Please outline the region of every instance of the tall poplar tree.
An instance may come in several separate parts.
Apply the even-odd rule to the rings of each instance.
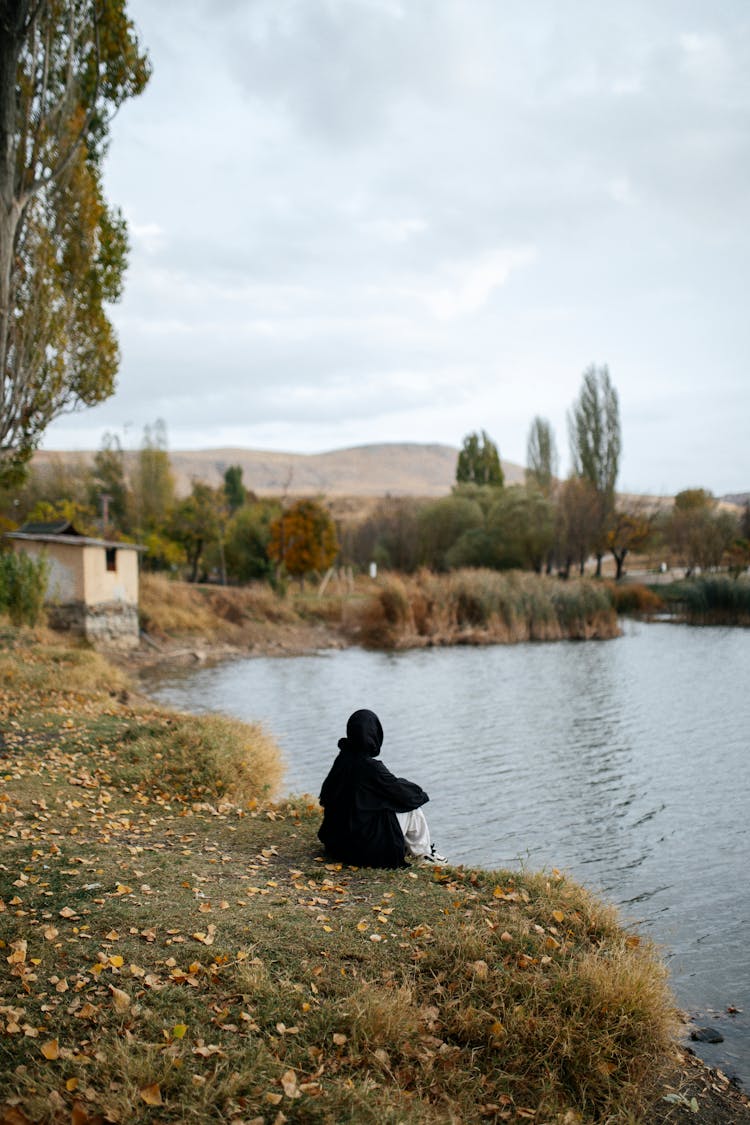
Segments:
[[[527,458],[526,477],[527,483],[535,487],[546,497],[550,496],[558,469],[558,458],[554,434],[549,421],[537,415],[532,422],[527,440]]]
[[[501,488],[504,484],[504,475],[497,446],[483,429],[480,434],[473,432],[465,436],[458,458],[456,469],[456,483],[463,484],[493,485]]]
[[[606,536],[615,508],[615,485],[618,473],[621,448],[621,438],[618,395],[611,381],[608,367],[591,365],[584,373],[579,396],[568,414],[570,449],[574,474],[589,483],[595,491],[598,503],[597,528],[594,548],[597,559],[597,575],[601,574],[601,561],[606,549]]]
[[[126,0],[0,0],[0,481],[18,477],[50,422],[64,411],[100,402],[112,393],[119,359],[117,342],[104,308],[121,295],[127,248],[126,227],[120,212],[108,206],[103,194],[102,169],[111,118],[124,101],[145,89],[150,67],[125,10]]]

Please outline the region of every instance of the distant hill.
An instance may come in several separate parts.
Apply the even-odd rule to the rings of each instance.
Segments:
[[[394,496],[436,497],[448,494],[454,483],[458,449],[449,445],[410,443],[384,443],[354,447],[317,454],[301,454],[232,448],[168,452],[180,496],[189,493],[193,479],[215,486],[220,483],[227,468],[236,464],[242,468],[244,485],[261,496],[277,494],[375,497],[389,494]],[[42,465],[58,459],[66,463],[77,461],[92,462],[92,452],[83,453],[42,451],[35,454],[34,464]],[[511,462],[502,461],[506,484],[521,483],[524,478],[524,468]],[[136,455],[129,452],[126,456],[130,460]]]
[[[741,493],[728,494],[720,498],[725,502],[742,508],[746,505],[750,504],[750,491]]]

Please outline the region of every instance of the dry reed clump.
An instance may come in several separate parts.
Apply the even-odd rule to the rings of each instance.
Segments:
[[[372,647],[408,647],[423,644],[482,643],[508,643],[532,640],[607,638],[618,635],[616,614],[604,588],[586,579],[563,582],[558,579],[517,571],[501,572],[479,569],[466,569],[439,575],[424,571],[412,578],[388,577],[366,607],[360,621],[361,639]]]
[[[278,746],[259,724],[248,724],[219,715],[165,715],[135,722],[125,730],[119,741],[117,773],[122,781],[141,791],[186,800],[227,800],[237,805],[269,798],[276,793],[283,774],[283,764]]]

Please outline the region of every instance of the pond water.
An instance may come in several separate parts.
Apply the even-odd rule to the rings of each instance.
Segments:
[[[418,650],[394,655],[350,649],[294,658],[247,658],[212,667],[153,674],[145,688],[157,699],[185,711],[217,711],[264,723],[282,747],[287,765],[286,790],[317,794],[351,712],[365,706],[379,713],[385,732],[382,759],[394,773],[417,780],[431,795],[426,810],[435,842],[452,862],[493,867],[561,868],[606,897],[664,949],[678,1001],[701,1024],[716,1027],[726,1040],[718,1046],[693,1044],[706,1060],[750,1085],[750,829],[748,817],[750,737],[750,631],[625,622],[623,636],[613,641]]]

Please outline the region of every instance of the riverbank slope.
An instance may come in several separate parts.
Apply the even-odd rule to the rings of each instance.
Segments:
[[[750,1119],[742,1100],[697,1064],[681,1066],[675,1051],[672,1004],[658,958],[648,945],[620,927],[612,911],[560,874],[415,867],[401,872],[361,871],[325,862],[315,838],[320,811],[311,799],[269,804],[279,784],[278,756],[261,730],[162,711],[134,694],[124,676],[86,649],[55,644],[3,627],[0,639],[0,821],[4,843],[0,885],[0,938],[9,970],[0,977],[0,1122],[77,1122],[288,1121],[425,1122],[515,1120],[574,1122]]]

